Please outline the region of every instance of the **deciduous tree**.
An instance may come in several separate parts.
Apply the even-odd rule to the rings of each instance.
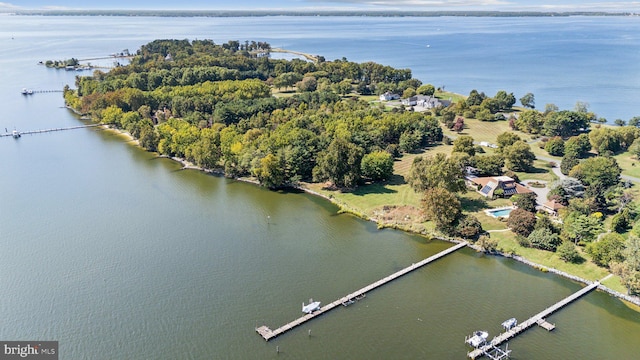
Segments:
[[[453,152],[463,152],[468,154],[472,156],[475,155],[474,139],[470,136],[466,135],[462,135],[455,139],[453,143]]]
[[[433,156],[425,157],[419,156],[414,158],[407,181],[412,188],[417,192],[421,192],[429,189],[438,188],[446,189],[451,192],[462,192],[466,191],[462,169],[457,162],[446,157],[446,155],[440,153]]]
[[[390,178],[393,173],[393,165],[394,161],[392,155],[385,151],[375,151],[365,155],[362,160],[361,165],[362,176],[375,181],[382,180]]]
[[[519,208],[530,212],[535,213],[536,209],[535,210],[536,204],[536,193],[525,193],[523,194],[517,194],[511,197],[511,201]]]
[[[545,144],[545,149],[550,155],[555,156],[563,156],[564,154],[564,141],[562,138],[558,137],[554,137],[547,141],[546,146]]]
[[[437,228],[447,232],[451,231],[452,226],[462,213],[461,204],[455,194],[441,187],[435,187],[426,190],[422,200],[422,208],[427,218],[435,222]]]
[[[591,255],[593,260],[597,265],[605,267],[609,265],[613,261],[620,262],[624,260],[622,255],[625,245],[625,241],[623,237],[616,233],[608,233],[598,240],[588,244],[586,248],[587,253]]]
[[[341,138],[336,138],[331,143],[326,150],[321,152],[318,156],[317,164],[314,170],[314,180],[319,181],[329,180],[337,187],[351,188],[355,186],[360,179],[360,169],[363,152],[360,147]]]
[[[515,233],[522,236],[526,237],[534,230],[536,222],[536,218],[534,214],[526,210],[517,208],[511,211],[508,219],[507,224],[511,229]]]
[[[533,109],[535,108],[535,98],[533,93],[528,93],[519,99],[523,107]]]
[[[478,155],[474,156],[475,167],[482,175],[489,176],[497,176],[502,174],[502,169],[504,166],[504,158],[499,154],[492,155]]]
[[[583,260],[576,248],[574,244],[568,241],[565,241],[560,244],[556,250],[556,252],[560,258],[566,262],[577,263]]]
[[[586,157],[591,149],[591,145],[588,134],[581,134],[579,135],[570,137],[565,143],[564,149],[566,154],[576,158],[582,158]]]
[[[512,145],[517,141],[521,140],[521,138],[517,135],[511,132],[504,132],[500,134],[499,134],[496,139],[496,143],[498,147],[498,151],[500,152],[506,147]]]
[[[516,141],[513,145],[505,147],[502,152],[504,156],[505,162],[505,166],[509,169],[515,171],[529,171],[533,165],[535,158],[535,156],[531,150],[530,146],[523,141]]]

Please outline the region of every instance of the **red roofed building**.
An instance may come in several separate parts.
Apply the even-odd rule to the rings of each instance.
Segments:
[[[496,190],[502,188],[504,197],[509,197],[516,194],[532,193],[533,191],[518,183],[512,178],[505,176],[499,176],[495,177],[466,177],[467,184],[476,188],[478,192],[487,197],[493,197]]]

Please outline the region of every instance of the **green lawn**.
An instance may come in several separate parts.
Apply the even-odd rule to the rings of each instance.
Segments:
[[[518,244],[513,233],[509,231],[507,232],[501,232],[491,233],[491,238],[498,240],[498,249],[506,253],[512,253],[523,257],[533,262],[550,268],[554,268],[588,280],[599,280],[610,274],[607,270],[598,266],[591,262],[587,261],[581,264],[573,264],[565,262],[559,258],[557,254],[552,252],[523,247]],[[578,249],[584,258],[588,258],[588,256]],[[625,292],[626,290],[617,288],[614,290]]]
[[[344,192],[336,190],[331,190],[323,189],[323,184],[314,183],[305,185],[310,189],[326,196],[332,196],[341,205],[358,213],[368,216],[374,216],[374,211],[386,205],[391,206],[411,206],[416,208],[420,208],[420,195],[415,193],[411,187],[403,181],[402,176],[394,176],[391,182],[383,183],[377,183],[359,186],[356,190],[349,192]]]
[[[521,181],[526,180],[541,180],[550,183],[559,179],[553,172],[549,166],[549,162],[542,160],[535,160],[533,168],[530,172],[516,172],[516,173]]]
[[[640,178],[640,161],[634,157],[628,152],[624,152],[615,156],[614,157],[623,171],[622,172],[623,174],[631,176]]]
[[[467,98],[467,96],[451,92],[443,91],[435,91],[437,92],[433,95],[437,98],[443,100],[449,100],[453,102],[454,103],[458,102]]]

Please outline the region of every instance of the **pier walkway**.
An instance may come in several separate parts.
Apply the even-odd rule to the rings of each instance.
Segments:
[[[512,328],[493,338],[491,342],[472,351],[467,354],[469,358],[474,359],[483,356],[504,342],[516,336],[530,327],[536,324],[550,331],[556,326],[545,321],[545,317],[555,312],[595,289],[600,285],[600,282],[596,281],[542,311],[523,322]],[[607,277],[602,280],[603,282]]]
[[[34,94],[39,93],[61,93],[64,91],[62,90],[32,90],[33,95]]]
[[[88,125],[82,125],[70,127],[56,128],[45,129],[39,130],[35,130],[22,132],[18,132],[18,135],[38,134],[43,133],[70,130],[84,128],[103,126],[103,124],[92,124]],[[0,137],[8,137],[13,136],[15,137],[13,133],[12,132],[8,132],[6,133],[0,134]]]
[[[318,310],[310,314],[307,314],[297,319],[274,330],[264,325],[254,329],[267,341],[280,335],[291,329],[300,325],[341,305],[354,299],[363,297],[366,293],[378,287],[394,280],[427,264],[467,246],[467,242],[462,242],[427,258],[417,263],[415,263],[401,270],[371,284],[360,289],[334,301],[322,307]]]

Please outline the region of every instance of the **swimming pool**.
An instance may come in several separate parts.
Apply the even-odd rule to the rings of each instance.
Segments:
[[[513,208],[505,208],[507,209],[502,209],[488,210],[486,211],[488,215],[492,216],[496,218],[503,217],[508,217]]]

